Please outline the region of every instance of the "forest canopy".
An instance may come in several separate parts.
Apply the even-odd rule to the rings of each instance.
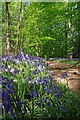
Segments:
[[[34,55],[39,56],[45,58],[52,58],[56,57],[60,58],[80,58],[80,2],[30,2],[3,2],[2,5],[2,37],[3,35],[2,41],[3,51],[2,49],[3,54],[11,53],[14,54],[18,54],[21,48],[22,50],[23,48],[23,52],[28,54],[30,55]]]

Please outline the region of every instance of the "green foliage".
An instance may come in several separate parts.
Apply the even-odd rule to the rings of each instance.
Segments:
[[[50,2],[46,3],[47,2],[42,3],[36,2],[35,3],[31,2],[29,6],[26,2],[22,4],[21,14],[20,11],[20,7],[21,3],[19,2],[12,2],[7,6],[9,6],[10,20],[10,45],[11,51],[16,53],[17,49],[15,48],[23,48],[24,52],[33,55],[37,55],[37,51],[39,54],[39,56],[44,57],[46,56],[47,58],[52,57],[79,57],[79,36],[80,34],[78,34],[79,32],[79,9],[78,4],[80,3],[69,3],[63,2],[58,3],[54,2]],[[3,7],[2,8],[2,17],[3,15],[2,21],[2,25],[3,43],[3,47],[5,46],[6,38],[5,39],[6,31],[6,20],[5,3],[2,3]],[[19,33],[19,42],[17,45],[17,39]],[[50,36],[51,40],[46,39],[42,40],[44,38],[49,38]],[[20,20],[18,20],[19,16],[19,14],[21,15],[20,18]],[[19,25],[18,27],[18,23],[19,21]],[[19,30],[18,32],[18,28],[19,26]],[[5,50],[4,48],[4,50],[3,53]]]
[[[17,56],[3,56],[2,59],[2,72],[0,75],[2,75],[2,84],[3,92],[2,90],[3,96],[3,106],[2,104],[3,112],[3,119],[6,120],[13,119],[13,118],[18,120],[19,119],[26,118],[24,119],[29,118],[30,120],[34,119],[32,120],[39,119],[37,120],[52,119],[57,119],[55,120],[64,119],[76,119],[80,117],[80,94],[77,94],[77,93],[70,90],[64,85],[63,84],[59,84],[52,78],[51,71],[48,70],[48,66],[45,64],[43,59],[39,57],[37,57],[25,55],[21,52],[21,55]]]

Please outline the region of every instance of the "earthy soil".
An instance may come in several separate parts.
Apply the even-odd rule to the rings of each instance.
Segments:
[[[52,72],[53,78],[59,82],[60,83],[61,82],[67,85],[70,89],[75,90],[76,90],[80,91],[80,66],[74,66],[70,64],[62,63],[54,61],[46,61],[49,65]],[[66,73],[65,72],[67,73],[68,77],[64,78],[61,78],[62,74]]]

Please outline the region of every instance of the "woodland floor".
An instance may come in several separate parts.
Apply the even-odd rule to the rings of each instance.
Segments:
[[[52,69],[52,72],[53,78],[59,82],[61,82],[67,85],[70,89],[74,90],[78,90],[80,93],[80,66],[75,66],[70,64],[57,62],[55,61],[45,61],[49,64],[51,71]],[[67,72],[68,76],[67,78],[61,79],[60,80],[61,75],[65,72]]]

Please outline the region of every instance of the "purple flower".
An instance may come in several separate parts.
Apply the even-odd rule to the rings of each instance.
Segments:
[[[37,82],[43,83],[44,81],[41,77],[37,79],[39,81]]]
[[[55,95],[57,99],[61,97],[61,94],[59,88],[58,90],[57,88],[56,93]]]
[[[25,57],[27,60],[29,56],[27,55],[29,54],[25,54]]]
[[[7,114],[9,110],[9,105],[10,107],[9,102],[7,102],[3,101],[3,105],[5,110],[6,115]]]
[[[62,107],[62,112],[66,112],[66,109],[63,103],[62,105],[61,109]]]
[[[21,48],[20,52],[22,60],[25,60],[25,56]]]
[[[0,73],[2,70],[2,65],[0,65]]]
[[[14,74],[20,73],[19,72],[19,70],[15,69],[13,73]]]
[[[52,87],[52,90],[55,91],[55,87]]]
[[[2,74],[0,74],[0,84],[2,84],[2,80],[3,78]]]
[[[14,59],[13,61],[17,64],[21,63],[20,62],[19,59]]]
[[[42,98],[41,100],[42,102],[46,102],[46,98]]]
[[[8,59],[9,60],[11,60],[12,61],[14,57],[11,55],[10,55]]]
[[[29,74],[26,78],[26,81],[31,80],[30,76]]]
[[[10,108],[10,118],[14,118],[14,115],[12,105]]]
[[[32,94],[34,98],[35,97],[37,96],[37,91],[35,89]]]
[[[52,93],[52,89],[48,89],[47,87],[46,92],[50,94]]]
[[[27,113],[26,105],[24,105],[24,112]]]
[[[10,101],[10,97],[9,92],[5,90],[5,92],[3,89],[2,93],[3,91],[3,100],[8,101]]]
[[[61,75],[61,79],[64,78],[68,77],[68,76],[67,72],[65,72]]]
[[[2,90],[0,90],[0,101],[2,98]]]
[[[17,108],[20,113],[22,113],[21,107],[22,109],[22,103],[19,97],[16,98],[17,104]]]
[[[11,67],[11,71],[14,76],[16,74],[19,73],[19,70],[12,68]]]
[[[8,57],[6,56],[2,56],[1,60],[5,62],[7,61]]]
[[[38,68],[39,71],[43,71],[43,66],[41,65],[39,65]]]
[[[7,71],[9,73],[11,69],[12,68],[8,68]]]
[[[34,76],[35,75],[38,74],[39,71],[37,69],[33,71]]]
[[[47,85],[50,83],[46,80],[44,80],[44,84]]]
[[[32,93],[31,95],[30,93],[30,98],[36,97],[38,95],[36,90],[35,89]]]
[[[8,87],[10,89],[10,93],[11,91],[13,94],[14,90],[13,92],[13,86],[11,82],[10,84],[9,82]]]

